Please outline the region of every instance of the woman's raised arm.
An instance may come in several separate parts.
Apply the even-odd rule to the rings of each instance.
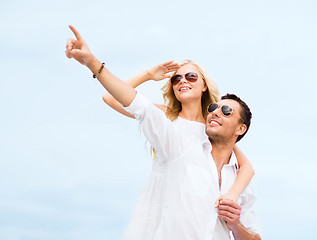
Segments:
[[[136,93],[135,89],[129,85],[113,75],[107,68],[103,67],[102,63],[97,59],[94,56],[89,49],[87,44],[76,29],[72,26],[69,26],[75,35],[76,39],[69,39],[67,42],[66,49],[65,53],[68,58],[73,58],[82,64],[88,67],[106,89],[116,100],[124,106],[129,106],[135,97]]]
[[[133,77],[127,80],[126,83],[130,85],[131,87],[135,88],[145,82],[149,80],[152,80],[159,81],[170,77],[169,73],[175,71],[179,68],[179,64],[172,61],[170,61],[158,65],[148,70],[144,71]],[[124,115],[129,117],[134,118],[134,116],[123,109],[122,105],[109,93],[104,93],[103,98],[104,102],[107,104],[113,109]]]

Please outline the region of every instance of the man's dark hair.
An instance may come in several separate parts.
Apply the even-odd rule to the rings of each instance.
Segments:
[[[247,128],[244,134],[243,134],[239,136],[238,137],[236,141],[237,143],[240,139],[244,138],[243,137],[247,132],[250,126],[251,122],[252,114],[249,107],[248,107],[246,103],[234,94],[231,94],[227,93],[227,94],[221,97],[221,100],[228,99],[233,100],[239,103],[241,107],[240,115],[242,119],[241,120],[240,119],[241,123],[245,124]]]

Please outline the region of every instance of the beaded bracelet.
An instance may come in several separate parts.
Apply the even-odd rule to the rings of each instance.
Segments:
[[[95,74],[97,75],[93,74],[93,78],[97,78],[101,72],[104,67],[105,63],[102,63],[102,65],[99,70],[97,74]]]

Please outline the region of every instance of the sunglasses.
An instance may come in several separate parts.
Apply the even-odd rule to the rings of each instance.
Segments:
[[[196,82],[198,79],[198,74],[194,72],[189,72],[184,75],[184,76],[187,81],[192,82]],[[178,74],[175,75],[170,78],[172,85],[175,85],[179,83],[183,77],[182,75]]]
[[[222,105],[224,106],[221,106],[221,111],[224,116],[228,117],[232,115],[233,111],[233,110],[230,106],[226,105]],[[210,104],[208,108],[208,112],[210,113],[214,111],[220,107],[218,104],[214,103],[212,104]]]
[[[233,111],[233,110],[230,106],[226,105],[222,105],[224,106],[221,106],[221,113],[226,117],[228,117],[232,115]],[[210,113],[214,111],[220,107],[218,104],[214,103],[212,104],[210,104],[208,108],[208,112]],[[240,120],[241,119],[243,123],[244,121],[240,116]]]

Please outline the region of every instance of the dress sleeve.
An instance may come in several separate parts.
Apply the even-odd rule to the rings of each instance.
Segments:
[[[260,234],[260,230],[258,226],[257,221],[255,206],[256,199],[253,192],[251,184],[249,184],[241,195],[241,202],[240,207],[241,205],[241,211],[240,220],[242,223],[246,228],[248,230],[252,232]]]
[[[182,143],[186,140],[181,137],[181,132],[177,128],[174,123],[169,120],[166,116],[164,112],[162,111],[147,99],[139,93],[137,92],[136,96],[132,102],[128,107],[124,107],[125,110],[135,116],[136,120],[138,120],[141,128],[144,134],[147,139],[157,152],[158,156],[162,154],[165,159],[173,159],[177,157],[181,152],[183,144]]]

